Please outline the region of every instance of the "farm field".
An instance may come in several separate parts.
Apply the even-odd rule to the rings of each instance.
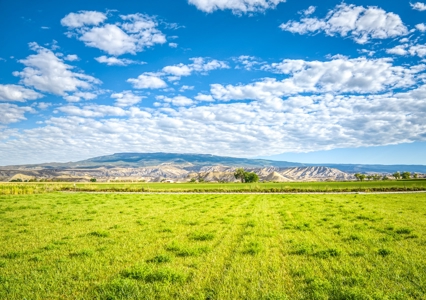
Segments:
[[[387,191],[413,191],[426,190],[426,180],[422,179],[416,180],[365,181],[329,182],[296,182],[274,183],[74,183],[60,183],[56,182],[52,183],[0,183],[0,194],[31,194],[58,191],[100,191],[123,192],[228,192],[326,192]]]
[[[186,195],[48,193],[36,195],[0,195],[0,299],[425,299],[426,289],[426,194],[350,195]]]

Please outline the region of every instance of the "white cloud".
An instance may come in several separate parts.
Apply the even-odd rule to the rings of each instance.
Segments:
[[[91,76],[81,73],[72,71],[73,67],[64,63],[62,59],[58,58],[53,52],[34,43],[30,43],[30,47],[38,53],[31,55],[25,59],[18,61],[27,66],[20,72],[14,72],[13,75],[21,77],[21,83],[27,86],[33,87],[41,91],[63,96],[68,92],[75,92],[81,89],[92,89],[94,84],[99,84],[102,82]]]
[[[214,101],[213,97],[210,95],[203,94],[199,93],[198,95],[194,97],[196,100],[201,101],[205,101],[210,102]]]
[[[183,76],[187,76],[191,75],[192,69],[187,65],[180,63],[180,64],[172,66],[167,66],[162,69],[163,72],[169,74],[180,77]]]
[[[85,106],[82,108],[75,106],[63,106],[58,108],[58,110],[69,115],[84,117],[95,118],[110,116],[118,117],[120,116],[122,117],[127,115],[126,111],[121,108],[115,106],[99,105],[95,105]]]
[[[289,75],[289,77],[279,81],[274,78],[267,78],[251,84],[245,85],[229,85],[225,86],[218,84],[211,84],[211,92],[214,98],[223,101],[253,99],[251,100],[273,101],[284,96],[307,92],[314,93],[357,93],[362,94],[382,92],[395,88],[407,87],[415,84],[414,75],[426,68],[423,64],[418,67],[406,68],[392,65],[390,59],[373,59],[359,58],[355,59],[340,58],[325,62],[317,61],[291,60],[287,59],[280,63],[274,63],[263,68],[276,73]]]
[[[162,69],[162,72],[170,76],[167,78],[171,81],[179,80],[182,76],[190,76],[194,72],[198,72],[202,74],[206,74],[210,71],[217,69],[228,69],[229,67],[226,62],[213,59],[214,60],[206,60],[206,58],[199,57],[195,58],[191,58],[192,64],[185,64],[181,63],[177,65],[167,66]]]
[[[247,70],[251,70],[255,68],[257,66],[264,64],[264,62],[260,62],[256,57],[247,55],[242,55],[234,59],[234,60],[238,65],[235,67],[238,69],[243,68]]]
[[[40,110],[44,110],[53,105],[52,104],[52,103],[43,102],[39,102],[38,104],[37,102],[37,108],[42,109]]]
[[[406,55],[417,56],[421,58],[425,57],[426,55],[426,45],[424,44],[413,45],[403,44],[404,45],[399,45],[393,48],[389,49],[386,50],[387,53],[399,55]]]
[[[426,25],[423,23],[419,23],[421,24],[418,24],[414,27],[417,27],[415,28],[422,32],[425,32],[426,30]]]
[[[170,97],[172,98],[161,96],[156,96],[157,100],[162,100],[166,103],[169,103],[175,106],[189,106],[195,104],[195,102],[191,99],[184,96],[182,96],[178,95],[180,96]]]
[[[111,95],[111,99],[112,98],[116,99],[115,104],[116,106],[123,107],[132,106],[138,103],[142,100],[143,97],[138,95],[133,94],[131,91],[124,91],[120,93],[115,93]]]
[[[330,11],[324,19],[312,18],[302,18],[300,22],[294,21],[289,21],[280,25],[281,30],[302,34],[313,33],[323,31],[327,35],[332,36],[339,35],[343,37],[350,36],[356,42],[360,44],[366,43],[371,39],[383,39],[406,35],[408,30],[401,20],[399,16],[393,13],[384,11],[383,9],[376,7],[369,7],[365,8],[361,6],[349,5],[343,3],[336,6],[335,9]]]
[[[194,86],[183,85],[180,89],[181,92],[188,90],[193,90],[194,88]]]
[[[97,94],[88,92],[77,92],[70,95],[68,95],[64,96],[64,99],[69,102],[78,102],[82,100],[82,99],[87,100],[92,100],[96,98],[97,98]]]
[[[425,11],[426,9],[426,4],[419,2],[417,2],[413,4],[411,2],[410,4],[412,8],[412,9],[420,11]]]
[[[111,55],[121,55],[127,53],[136,54],[137,46],[137,39],[127,34],[121,29],[116,25],[108,24],[103,27],[96,27],[91,29],[83,34],[79,39],[84,42],[88,46],[97,48],[102,50],[106,52]]]
[[[34,112],[34,110],[30,107],[21,107],[13,104],[5,103],[0,103],[0,124],[6,124],[15,123],[24,120],[26,120],[25,115],[25,113],[30,112]]]
[[[406,49],[406,47],[409,45],[404,44],[406,45],[400,45],[393,47],[395,48],[387,49],[386,51],[387,53],[392,54],[401,55],[405,55],[409,52]]]
[[[7,84],[7,85],[0,84],[0,101],[16,101],[23,102],[27,100],[33,100],[44,97],[43,96],[43,95],[34,91],[35,90],[28,89],[18,85]]]
[[[314,6],[309,6],[308,9],[307,9],[303,11],[302,12],[303,15],[308,16],[312,14],[316,11],[316,7]]]
[[[165,81],[160,78],[157,74],[153,73],[144,73],[140,75],[139,74],[138,78],[131,78],[126,81],[132,84],[134,88],[139,89],[156,89],[168,87]]]
[[[99,24],[104,22],[107,18],[105,14],[95,11],[81,11],[77,13],[71,13],[66,16],[62,19],[61,20],[61,25],[64,26],[71,28],[77,28],[82,27],[88,25],[99,25]]]
[[[23,163],[22,157],[32,158],[34,151],[38,153],[37,158],[39,162],[57,160],[68,161],[117,152],[158,152],[173,148],[186,152],[238,156],[251,155],[254,148],[259,155],[268,155],[276,153],[326,150],[336,148],[384,145],[417,141],[426,141],[426,87],[422,86],[403,93],[378,95],[338,95],[326,94],[307,96],[294,96],[268,103],[253,101],[249,103],[218,103],[205,106],[197,106],[169,108],[160,108],[149,113],[133,107],[126,110],[118,107],[97,105],[80,107],[70,106],[62,107],[58,109],[67,115],[46,120],[45,125],[15,133],[14,138],[0,143],[0,164]]]
[[[117,66],[126,66],[130,64],[145,64],[144,62],[140,62],[128,59],[120,59],[115,57],[99,56],[101,57],[97,57],[94,59],[100,63],[104,63],[110,66],[116,65]]]
[[[79,57],[76,55],[68,55],[64,57],[64,60],[70,61],[74,61],[79,60]]]
[[[408,51],[412,56],[416,56],[416,55],[422,58],[426,56],[426,45],[413,45],[415,46],[411,46]]]
[[[178,44],[176,43],[169,43],[169,47],[173,48],[177,48],[178,46]]]
[[[106,24],[102,26],[96,26],[90,27],[87,25],[97,25],[102,22],[96,23],[86,23],[76,27],[82,27],[66,34],[70,37],[77,36],[79,40],[83,41],[86,46],[97,48],[106,52],[111,55],[118,56],[126,53],[135,54],[144,50],[145,48],[153,46],[156,44],[164,44],[166,41],[166,37],[161,31],[157,29],[158,24],[154,17],[137,13],[139,14],[121,15],[122,22],[117,22],[113,24]]]
[[[235,14],[247,13],[252,12],[262,12],[268,9],[274,9],[279,3],[286,2],[286,0],[188,0],[189,3],[194,5],[200,10],[209,13],[213,12],[217,10],[225,10],[229,9]]]

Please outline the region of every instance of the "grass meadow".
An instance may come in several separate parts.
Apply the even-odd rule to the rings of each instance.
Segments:
[[[426,179],[410,180],[369,181],[323,182],[295,182],[275,183],[271,182],[261,183],[106,183],[102,182],[96,183],[72,183],[68,182],[35,183],[31,182],[19,183],[0,183],[0,195],[34,194],[58,191],[74,191],[87,192],[91,191],[122,192],[219,192],[223,193],[230,192],[262,192],[266,193],[287,192],[350,192],[399,191],[426,191]]]
[[[426,194],[404,194],[370,195],[366,194],[336,195],[218,195],[124,194],[47,193],[35,195],[0,195],[0,299],[426,299]]]

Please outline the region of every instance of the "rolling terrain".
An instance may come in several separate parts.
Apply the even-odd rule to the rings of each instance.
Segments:
[[[59,163],[48,163],[28,165],[17,165],[0,167],[0,181],[40,179],[67,181],[89,181],[92,177],[100,181],[135,181],[158,182],[166,180],[178,182],[185,182],[193,179],[211,182],[235,182],[233,174],[236,168],[242,167],[249,171],[257,173],[262,181],[284,182],[299,181],[334,181],[355,180],[353,174],[357,172],[366,173],[382,173],[387,174],[397,171],[404,171],[426,173],[426,166],[390,165],[385,166],[377,165],[343,165],[329,164],[317,165],[280,161],[227,157],[202,154],[147,153],[118,153],[111,155],[97,157],[77,162]]]

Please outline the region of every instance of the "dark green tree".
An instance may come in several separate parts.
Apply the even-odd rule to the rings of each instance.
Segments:
[[[250,183],[254,182],[258,182],[259,180],[259,178],[257,174],[253,172],[245,172],[244,174],[244,178],[245,182]]]
[[[410,179],[411,175],[410,172],[403,172],[401,175],[402,179]]]
[[[398,180],[399,178],[400,180],[401,176],[400,172],[396,172],[392,174],[393,177]]]

